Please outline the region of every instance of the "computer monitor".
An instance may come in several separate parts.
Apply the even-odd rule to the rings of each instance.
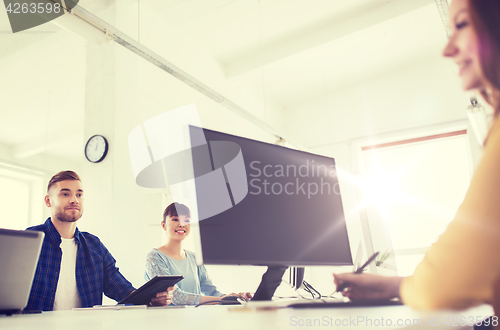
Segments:
[[[197,252],[198,262],[203,264],[236,265],[265,265],[282,269],[287,266],[332,265],[353,265],[334,158],[314,154],[197,127],[190,126],[191,145],[201,245]]]
[[[0,228],[0,314],[5,314],[9,315],[16,313],[25,308],[28,302],[31,288],[44,238],[45,233],[37,231],[31,231],[13,230]]]

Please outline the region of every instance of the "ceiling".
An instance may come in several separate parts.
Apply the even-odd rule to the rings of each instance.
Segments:
[[[434,0],[183,0],[81,0],[79,5],[107,21],[111,6],[122,6],[121,12],[128,9],[137,20],[130,20],[130,26],[122,22],[115,27],[125,32],[140,30],[140,22],[158,22],[158,41],[165,34],[174,35],[203,50],[205,55],[218,63],[228,83],[236,86],[242,81],[255,83],[256,88],[263,89],[266,98],[285,110],[298,103],[305,103],[320,95],[358,81],[383,74],[439,54],[446,37]],[[0,97],[2,104],[0,126],[0,145],[9,148],[13,157],[20,159],[42,153],[76,162],[82,160],[81,148],[62,154],[61,136],[65,137],[66,144],[83,145],[83,133],[85,85],[85,53],[86,41],[50,23],[21,32],[12,34],[6,13],[0,9]]]

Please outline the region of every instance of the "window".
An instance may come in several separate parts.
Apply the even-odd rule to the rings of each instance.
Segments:
[[[24,229],[28,226],[30,199],[29,185],[25,182],[9,178],[0,177],[0,185],[2,188],[0,191],[0,208],[2,211],[2,215],[0,218],[0,227],[11,229]]]
[[[393,251],[399,276],[411,275],[427,250],[444,231],[456,212],[464,197],[471,179],[472,167],[466,130],[463,130],[376,145],[362,147],[361,160],[363,181],[362,186],[362,200],[366,213],[373,249],[382,252]]]
[[[0,208],[1,212],[0,219],[0,228],[22,230],[29,226],[43,222],[43,174],[39,172],[4,163],[0,163]]]

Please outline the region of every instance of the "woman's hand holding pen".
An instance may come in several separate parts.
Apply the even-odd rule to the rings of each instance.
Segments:
[[[399,298],[399,288],[403,277],[391,277],[369,274],[343,273],[345,274],[333,274],[334,278],[334,282],[337,287],[344,286],[347,288],[342,291],[342,295],[352,300],[375,299],[386,299]]]

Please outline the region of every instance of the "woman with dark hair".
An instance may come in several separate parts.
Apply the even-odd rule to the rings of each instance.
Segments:
[[[493,108],[495,113],[495,118],[484,146],[484,153],[462,204],[445,232],[430,249],[416,269],[413,275],[407,278],[378,276],[369,274],[334,274],[334,282],[338,285],[343,284],[349,287],[342,293],[351,299],[368,299],[400,297],[404,303],[416,308],[425,309],[439,309],[443,308],[462,309],[485,303],[494,304],[499,301],[500,275],[500,260],[497,255],[500,250],[500,203],[498,199],[500,195],[500,120],[498,115],[500,111],[500,0],[453,0],[450,7],[450,22],[452,34],[443,52],[444,56],[452,59],[458,67],[463,90],[477,90]]]
[[[174,292],[172,302],[175,305],[195,305],[211,301],[217,302],[223,297],[227,296],[218,291],[216,287],[212,283],[204,266],[197,266],[195,260],[195,254],[190,251],[182,249],[182,242],[190,234],[190,224],[191,214],[189,209],[186,205],[178,203],[172,203],[165,209],[161,225],[167,236],[167,243],[160,247],[152,249],[147,256],[144,279],[149,280],[158,275],[183,275],[184,279],[177,284],[178,288]],[[232,293],[228,295],[240,296],[244,300],[251,298],[250,293]]]

